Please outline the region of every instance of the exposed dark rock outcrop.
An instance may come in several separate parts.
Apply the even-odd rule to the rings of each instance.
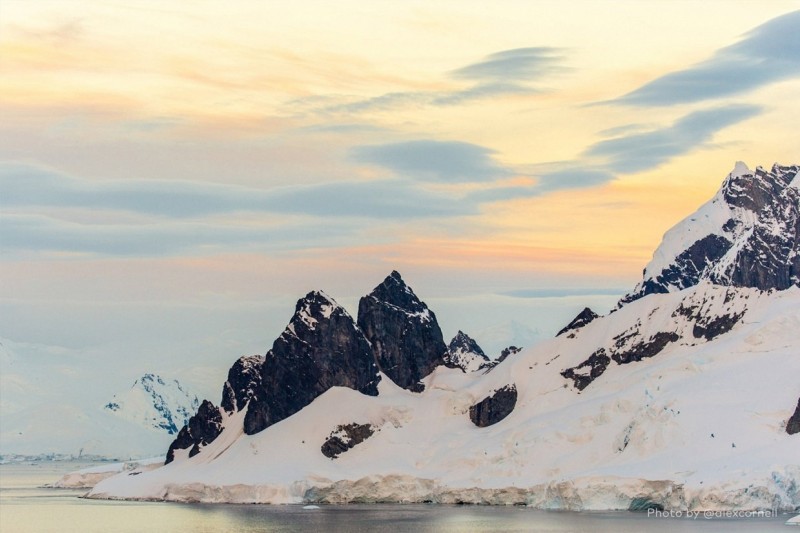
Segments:
[[[459,368],[465,372],[477,371],[485,368],[489,365],[490,361],[477,342],[468,335],[459,330],[457,334],[451,341],[448,346],[448,350],[445,356],[445,363]]]
[[[640,342],[621,352],[614,352],[611,356],[613,360],[620,364],[626,364],[631,362],[640,361],[645,358],[653,357],[659,353],[670,343],[679,340],[680,336],[674,332],[658,332],[646,341]]]
[[[601,348],[595,352],[586,360],[576,367],[569,368],[561,372],[562,376],[573,381],[575,387],[579,390],[583,390],[597,378],[605,372],[612,359],[606,354],[605,349]]]
[[[405,283],[398,272],[394,271],[368,295],[362,298],[359,303],[358,320],[359,327],[371,344],[375,359],[381,371],[399,386],[414,392],[421,392],[425,387],[420,381],[440,365],[454,366],[444,360],[447,349],[435,315],[413,292]]]
[[[624,297],[620,303],[628,303],[650,294],[667,293],[671,287],[681,289],[696,285],[705,271],[728,252],[733,242],[722,236],[711,234],[697,241],[677,256],[671,265],[663,270],[654,278],[645,280],[638,291]]]
[[[729,268],[713,273],[712,281],[723,283],[728,282],[735,286],[752,287],[764,290],[772,289],[783,290],[795,285],[800,286],[800,190],[790,185],[800,170],[798,166],[782,166],[775,164],[769,172],[760,167],[751,173],[731,174],[723,186],[723,193],[726,201],[730,205],[751,211],[756,214],[756,220],[750,233],[737,253]]]
[[[323,293],[314,290],[298,302],[295,313],[287,327],[274,343],[261,366],[261,390],[251,401],[245,417],[244,426],[246,434],[254,434],[292,415],[311,403],[314,399],[334,386],[348,387],[365,394],[374,396],[378,394],[377,386],[380,379],[371,348],[367,340],[346,311]]]
[[[261,368],[265,360],[265,356],[257,355],[244,356],[237,360],[228,372],[228,378],[223,387],[221,407],[229,413],[243,409],[247,403],[257,396],[262,389],[261,382]]]
[[[500,355],[496,361],[498,363],[502,362],[508,357],[515,354],[519,353],[522,349],[522,347],[518,347],[513,345],[502,350]]]
[[[223,431],[220,409],[208,400],[204,400],[195,415],[190,418],[188,424],[182,428],[168,450],[165,463],[173,462],[176,450],[190,448],[189,458],[200,452],[201,447],[211,443]]]
[[[478,403],[470,407],[469,414],[471,420],[477,427],[487,427],[497,423],[507,417],[513,410],[516,404],[517,398],[517,388],[512,384],[499,389],[493,394],[485,398]]]
[[[599,316],[590,309],[591,308],[586,307],[566,326],[558,332],[556,336],[559,336],[571,330],[575,330],[581,328],[591,322]]]
[[[353,423],[345,425],[338,425],[321,447],[322,454],[329,458],[334,459],[343,453],[351,449],[373,435],[376,430],[371,424],[359,424]]]
[[[791,435],[800,433],[800,399],[798,399],[798,403],[794,413],[787,422],[786,428],[786,432]]]
[[[738,323],[739,323],[744,315],[744,312],[714,317],[707,320],[699,321],[693,326],[693,336],[696,338],[704,338],[709,341],[729,331]]]

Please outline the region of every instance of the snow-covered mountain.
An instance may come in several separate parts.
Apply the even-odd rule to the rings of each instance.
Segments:
[[[773,509],[800,509],[800,388],[796,379],[800,368],[800,284],[796,262],[799,238],[797,166],[751,172],[739,163],[714,199],[667,234],[636,289],[605,317],[586,309],[556,337],[510,355],[484,372],[466,372],[451,356],[466,339],[447,350],[434,315],[395,271],[361,302],[356,321],[330,297],[315,291],[299,301],[293,318],[264,358],[241,358],[230,370],[220,409],[207,400],[170,447],[167,466],[139,474],[115,476],[96,485],[90,497],[243,502],[344,502],[379,501],[522,504],[551,509]]]
[[[783,166],[776,164],[768,171],[760,167],[752,172],[743,162],[737,162],[732,172],[726,177],[721,188],[713,198],[666,233],[652,260],[645,268],[643,280],[621,303],[628,302],[648,294],[670,292],[690,287],[705,279],[721,285],[783,290],[800,284],[800,180],[797,176],[798,166]]]
[[[465,333],[459,330],[456,335],[449,344],[445,360],[454,366],[460,368],[465,372],[473,372],[490,367],[490,360],[475,340]]]
[[[105,396],[99,382],[87,386],[76,379],[80,369],[86,367],[86,362],[67,353],[49,353],[38,348],[3,340],[0,344],[0,408],[3,414],[0,430],[0,460],[11,460],[18,458],[44,456],[61,458],[92,457],[129,459],[161,455],[176,433],[197,410],[197,398],[174,380],[166,380],[154,374],[146,374],[126,391]]]
[[[163,431],[170,435],[175,434],[188,423],[190,417],[198,411],[199,401],[197,397],[187,392],[177,380],[166,381],[159,375],[148,373],[135,381],[132,387],[123,393],[115,395],[104,407],[108,411],[112,412],[121,418],[137,423],[142,426],[149,427]]]

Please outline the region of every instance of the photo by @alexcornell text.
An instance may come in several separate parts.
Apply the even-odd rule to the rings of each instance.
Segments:
[[[651,508],[647,510],[647,517],[651,518],[668,519],[688,519],[692,520],[703,519],[712,520],[710,519],[753,518],[774,518],[778,516],[778,509],[752,511],[754,510],[718,510],[696,511],[662,510]]]

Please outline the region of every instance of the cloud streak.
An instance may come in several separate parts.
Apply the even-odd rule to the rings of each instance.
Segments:
[[[279,250],[332,246],[340,243],[353,233],[353,229],[346,224],[308,223],[263,227],[224,225],[195,222],[177,221],[155,224],[81,224],[39,215],[1,215],[0,222],[3,237],[0,246],[3,251],[66,252],[119,256],[164,256],[200,249],[210,250],[235,248],[240,250],[244,248]]]
[[[549,47],[528,47],[503,51],[492,54],[480,61],[460,68],[451,73],[452,78],[482,82],[480,83],[513,81],[520,82],[528,82],[537,81],[550,74],[564,70],[562,66],[564,59],[563,53],[560,49]]]
[[[499,165],[492,158],[494,151],[478,145],[462,142],[427,140],[412,141],[377,145],[359,146],[352,150],[352,158],[358,162],[384,167],[401,176],[423,181],[444,182],[473,182],[488,181],[512,175],[512,171]]]
[[[451,71],[448,75],[450,79],[471,83],[468,87],[446,91],[397,91],[355,101],[325,106],[321,111],[333,113],[356,113],[368,111],[385,110],[405,106],[443,106],[458,105],[470,101],[500,96],[532,94],[542,92],[542,88],[533,84],[541,82],[545,78],[568,70],[563,65],[565,58],[562,49],[549,47],[529,47],[503,51],[492,54],[479,61]]]
[[[597,159],[603,162],[603,168],[610,172],[628,174],[655,168],[676,157],[698,149],[705,148],[715,133],[727,127],[757,115],[763,109],[753,105],[732,105],[694,112],[683,117],[669,127],[640,133],[635,133],[601,141],[591,146],[583,153],[584,157]]]
[[[121,210],[145,215],[181,219],[240,212],[254,212],[349,218],[410,219],[471,214],[475,211],[466,206],[455,205],[444,196],[426,191],[407,181],[395,180],[334,182],[314,185],[258,189],[236,186],[175,180],[171,181],[139,180],[92,181],[79,179],[28,165],[0,164],[0,205],[3,209],[42,207]]]
[[[537,183],[528,186],[492,187],[471,194],[470,199],[477,202],[487,202],[535,196],[559,190],[592,187],[612,181],[617,175],[635,173],[653,169],[675,158],[709,146],[709,142],[718,131],[759,114],[763,109],[753,105],[731,105],[705,110],[697,111],[684,116],[671,125],[647,131],[624,129],[620,131],[624,134],[617,137],[600,141],[590,146],[575,160],[562,163],[558,169],[537,174]]]
[[[610,102],[612,103],[637,106],[666,106],[696,102],[744,93],[783,80],[800,78],[800,10],[773,19],[747,33],[742,41],[718,51],[709,59],[686,69],[668,73]]]

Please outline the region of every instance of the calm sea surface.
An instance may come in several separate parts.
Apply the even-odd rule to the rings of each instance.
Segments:
[[[112,502],[80,499],[84,491],[42,488],[43,484],[52,483],[64,473],[82,467],[73,463],[42,463],[29,465],[0,465],[0,532],[155,532],[198,533],[223,531],[242,532],[344,532],[353,533],[450,532],[454,533],[507,531],[564,533],[569,532],[619,533],[660,532],[746,532],[793,531],[783,525],[789,516],[747,519],[661,518],[627,512],[587,513],[547,512],[518,507],[418,505],[367,505],[323,506],[315,510],[306,510],[299,506],[242,505]]]

